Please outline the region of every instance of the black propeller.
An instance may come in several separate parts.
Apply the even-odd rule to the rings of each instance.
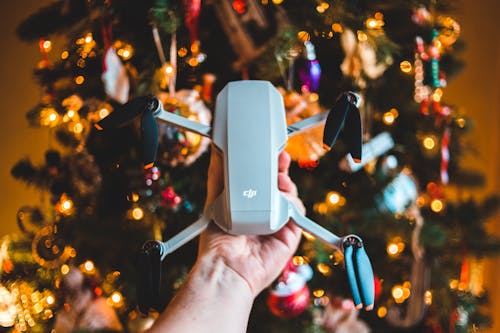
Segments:
[[[339,97],[331,109],[326,120],[323,136],[323,145],[325,149],[330,150],[335,142],[342,128],[344,128],[344,137],[346,145],[354,161],[361,162],[362,148],[362,127],[360,113],[358,108],[359,98],[355,93],[349,92],[345,92],[339,96]]]
[[[158,128],[155,116],[162,111],[162,106],[159,100],[153,96],[143,96],[131,100],[123,105],[115,108],[115,111],[95,124],[94,126],[99,130],[123,126],[129,123],[138,116],[141,115],[141,133],[143,144],[144,168],[147,169],[153,166],[155,160],[158,147]]]
[[[148,314],[151,308],[158,310],[159,306],[160,287],[161,279],[161,246],[159,242],[155,241],[148,241],[143,246],[140,253],[138,265],[139,277],[137,286],[138,304],[140,312],[146,315]]]

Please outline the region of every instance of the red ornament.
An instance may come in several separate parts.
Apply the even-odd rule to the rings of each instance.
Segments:
[[[176,194],[174,190],[173,191],[173,187],[169,186],[165,190],[161,192],[161,200],[162,204],[170,208],[177,208],[178,205],[182,202],[182,198]]]
[[[242,0],[233,0],[232,2],[232,6],[235,11],[239,14],[241,15],[247,12],[247,6],[246,1]]]
[[[379,298],[382,291],[382,282],[379,278],[375,276],[374,279],[374,286],[375,300],[377,300]]]
[[[267,300],[267,303],[271,312],[278,317],[283,318],[290,318],[298,315],[304,311],[307,307],[309,303],[310,296],[309,295],[309,289],[306,283],[301,288],[288,295],[281,295],[275,291],[271,291]]]
[[[306,282],[312,278],[312,270],[310,266],[306,264],[302,264],[297,266],[290,260],[281,275],[276,286],[270,291],[267,301],[267,304],[271,312],[278,317],[283,318],[290,318],[298,315],[304,311],[309,304],[310,296],[310,292]]]

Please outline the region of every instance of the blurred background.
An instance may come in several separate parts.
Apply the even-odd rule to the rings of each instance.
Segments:
[[[1,113],[0,129],[2,156],[0,163],[0,195],[2,208],[0,212],[0,237],[17,231],[16,214],[20,206],[40,203],[47,199],[37,190],[14,180],[10,174],[10,169],[19,159],[29,156],[35,163],[43,160],[45,151],[49,146],[49,130],[45,128],[35,129],[29,127],[23,112],[29,109],[38,102],[41,93],[39,87],[33,80],[32,71],[40,59],[39,46],[35,43],[23,43],[15,36],[15,29],[21,20],[51,1],[19,0],[17,1],[1,1],[0,6],[0,24],[3,35],[1,62],[0,63],[2,76],[0,93]],[[458,106],[461,112],[472,118],[475,127],[468,137],[477,150],[477,154],[469,154],[464,163],[472,168],[483,171],[487,178],[487,187],[470,193],[479,198],[492,193],[500,193],[500,85],[500,32],[499,21],[500,3],[495,0],[462,0],[455,14],[461,26],[461,38],[467,47],[459,55],[466,65],[462,73],[450,80],[446,89],[447,100]],[[500,332],[500,312],[494,309],[500,309],[500,286],[497,281],[500,274],[500,259],[489,259],[486,266],[485,277],[485,286],[490,290],[494,327],[487,332]],[[489,222],[488,227],[495,235],[500,235],[500,218],[496,217]]]

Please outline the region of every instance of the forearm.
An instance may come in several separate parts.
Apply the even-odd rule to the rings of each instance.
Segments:
[[[249,316],[253,301],[253,297],[249,287],[242,277],[225,265],[222,259],[214,254],[209,253],[202,256],[193,268],[185,282],[166,309],[159,317],[149,332],[153,333],[162,332],[177,333],[196,332],[222,332],[234,333],[246,331]]]

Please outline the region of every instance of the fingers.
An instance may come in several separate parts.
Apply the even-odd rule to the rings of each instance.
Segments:
[[[211,153],[210,162],[208,170],[207,187],[207,195],[205,203],[205,208],[215,200],[217,196],[221,193],[223,189],[222,163],[222,158],[221,153],[211,144]]]
[[[291,162],[291,158],[289,154],[285,151],[282,151],[279,156],[278,159],[278,172],[288,174],[288,170]]]

